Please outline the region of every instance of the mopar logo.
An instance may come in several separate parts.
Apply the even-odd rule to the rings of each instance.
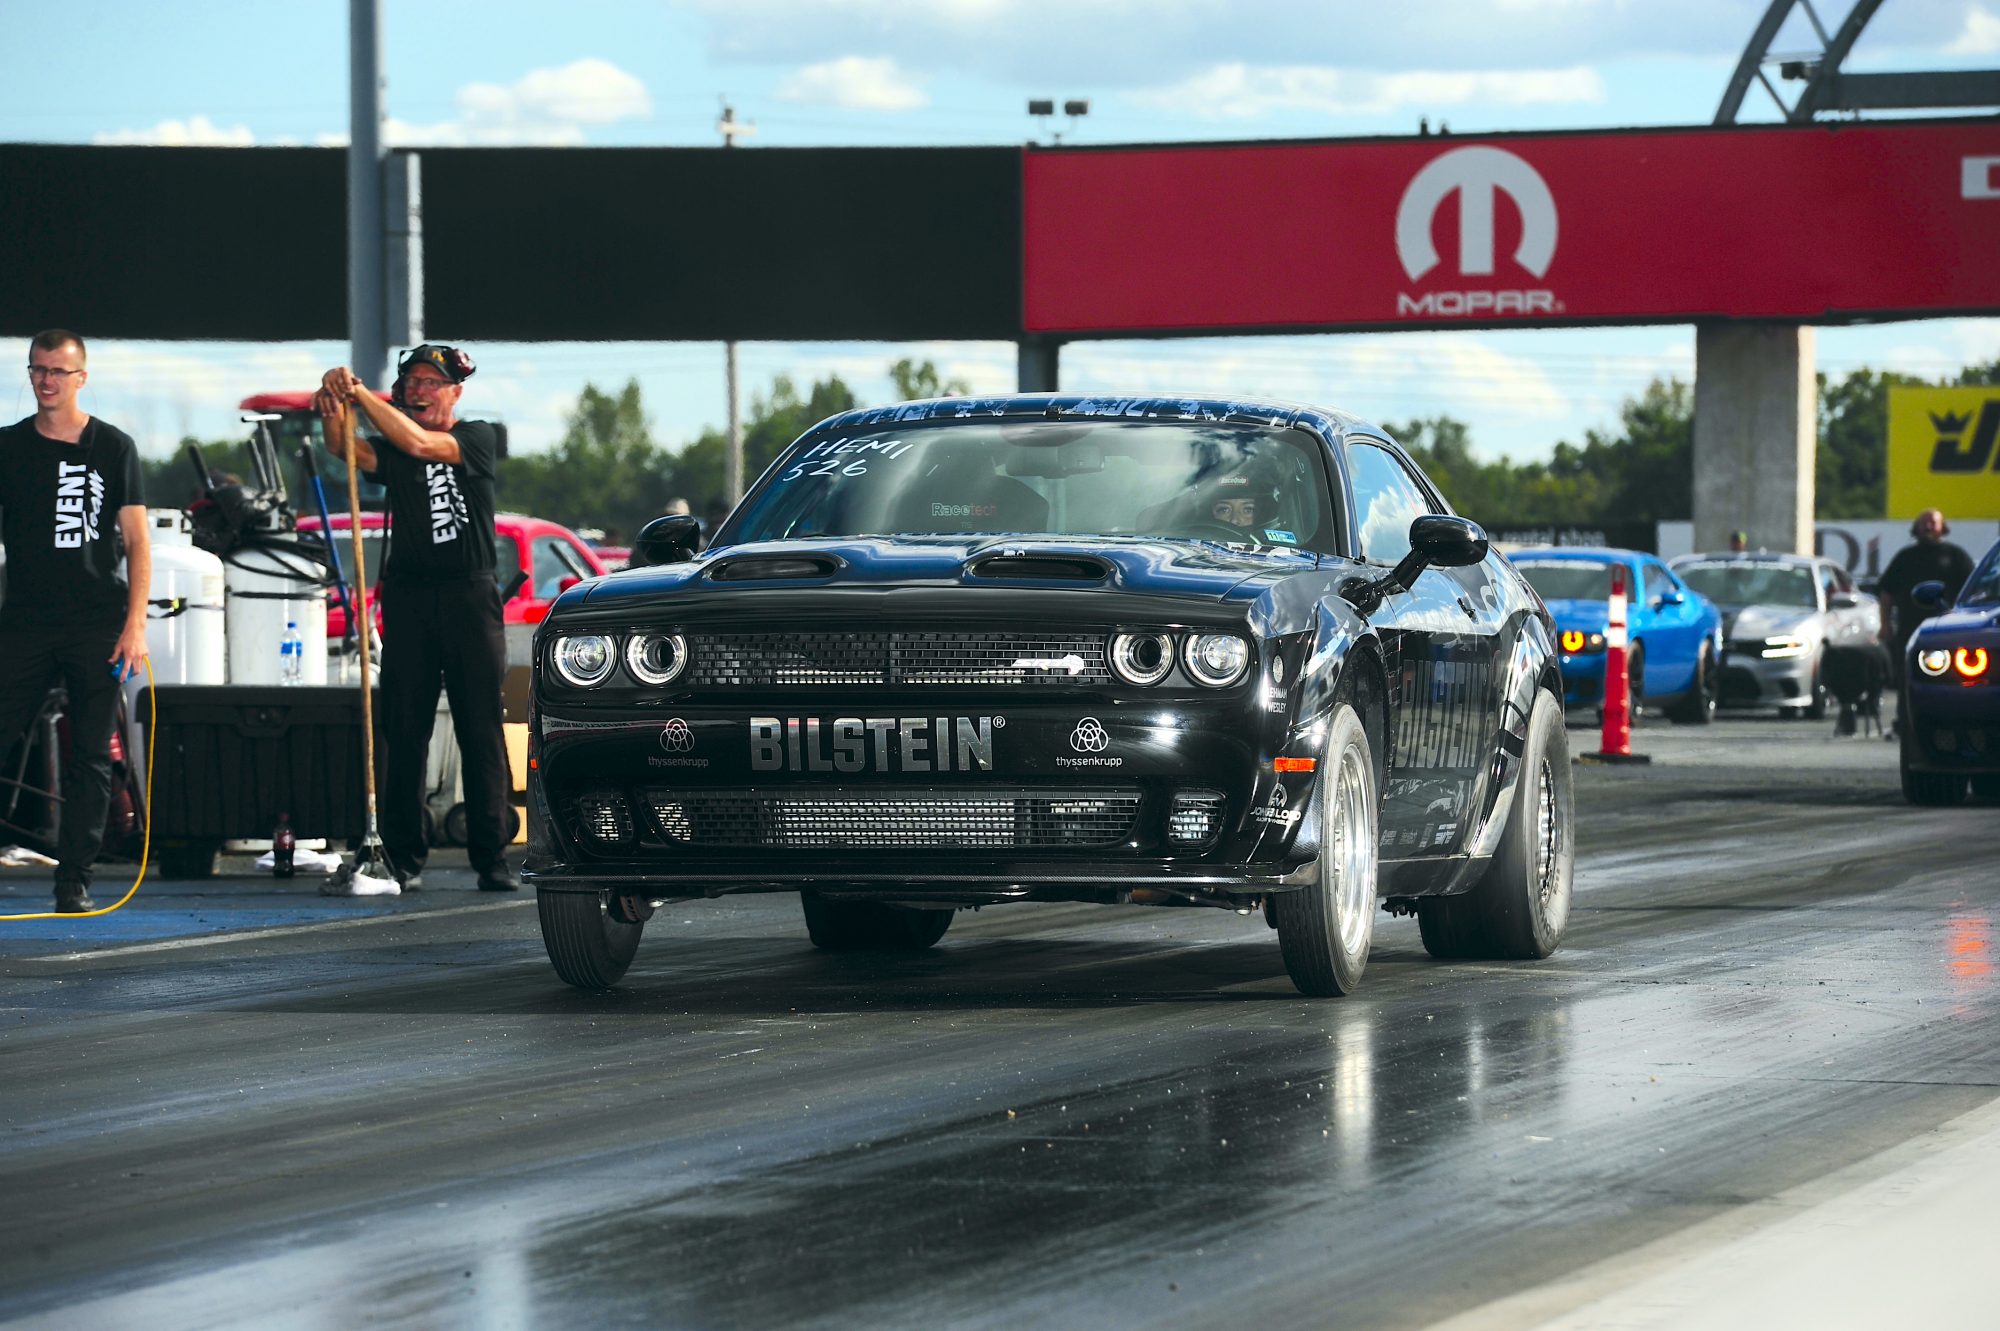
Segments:
[[[909,773],[914,772],[990,771],[993,767],[993,731],[1006,728],[1004,716],[845,718],[841,719],[752,717],[749,722],[751,768],[756,771]]]
[[[1495,193],[1506,194],[1521,214],[1521,240],[1513,255],[1516,264],[1537,278],[1545,276],[1553,260],[1558,231],[1556,204],[1544,180],[1529,163],[1512,153],[1490,147],[1473,146],[1448,152],[1430,162],[1412,179],[1398,208],[1395,242],[1401,263],[1412,283],[1421,280],[1441,262],[1431,237],[1436,213],[1453,193],[1458,195],[1459,249],[1457,271],[1461,277],[1491,277],[1495,271]],[[1438,290],[1418,296],[1398,294],[1398,315],[1425,317],[1464,317],[1492,314],[1559,313],[1559,308],[1550,290]]]

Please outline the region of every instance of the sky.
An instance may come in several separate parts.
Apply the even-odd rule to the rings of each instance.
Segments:
[[[451,5],[382,0],[388,136],[391,145],[698,146],[716,143],[724,99],[753,130],[740,146],[964,146],[1051,142],[1098,144],[1393,135],[1446,121],[1454,133],[1709,124],[1766,0],[1418,0],[1399,6],[1336,0],[579,0],[493,0]],[[1477,453],[1524,460],[1617,423],[1620,406],[1657,376],[1693,377],[1692,326],[1073,342],[1062,350],[1062,387],[1091,392],[1209,392],[1323,402],[1384,422],[1446,414],[1468,423]],[[348,128],[346,0],[75,1],[43,17],[63,30],[0,49],[0,141],[226,146],[344,144]],[[612,390],[636,378],[659,441],[675,448],[726,419],[724,351],[716,342],[480,345],[462,413],[506,419],[515,450],[549,448],[586,382]],[[132,432],[148,455],[168,454],[181,436],[240,437],[236,403],[252,392],[311,387],[324,367],[347,360],[345,343],[93,342],[85,407]],[[865,403],[893,399],[887,368],[904,356],[930,360],[980,393],[1015,387],[1013,343],[742,343],[740,376],[746,399],[784,373],[801,387],[838,373]],[[2000,0],[1885,0],[1844,67],[1850,72],[1985,69],[2000,64]],[[1837,377],[1864,366],[1936,377],[2000,356],[2000,318],[1819,328],[1817,368]],[[1042,121],[1025,113],[1032,98],[1088,99],[1088,115]],[[1796,9],[1776,46],[1809,55],[1820,43]],[[1772,100],[1753,86],[1740,120],[1778,121]],[[1850,5],[1820,0],[1817,14],[1831,30]],[[32,412],[25,379],[0,411]]]

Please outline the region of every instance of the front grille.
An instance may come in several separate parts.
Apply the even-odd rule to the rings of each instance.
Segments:
[[[1006,685],[1028,683],[1102,685],[1111,682],[1103,633],[950,632],[878,631],[874,632],[698,633],[690,635],[689,684],[706,687]]]
[[[984,848],[1005,849],[1113,846],[1130,839],[1140,809],[1138,791],[1098,788],[1024,790],[986,788],[967,792],[891,788],[864,790],[820,790],[792,792],[652,790],[644,795],[657,836],[672,844],[698,847],[807,849],[870,848]]]

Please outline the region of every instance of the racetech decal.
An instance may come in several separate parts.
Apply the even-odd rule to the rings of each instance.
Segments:
[[[1786,126],[1348,142],[1028,151],[1024,160],[1023,326],[1032,333],[1361,326],[1399,327],[1723,317],[1818,320],[1832,313],[1986,311],[2000,308],[2000,124],[1992,122]]]

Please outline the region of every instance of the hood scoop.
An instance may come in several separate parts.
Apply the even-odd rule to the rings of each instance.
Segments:
[[[965,565],[967,574],[975,578],[1098,583],[1110,578],[1114,570],[1109,561],[1091,555],[1063,553],[1034,553],[1023,551],[1006,551],[977,557]]]
[[[742,556],[722,559],[710,566],[706,576],[712,581],[723,582],[813,579],[831,577],[847,566],[845,561],[836,556],[826,553],[776,554]]]

